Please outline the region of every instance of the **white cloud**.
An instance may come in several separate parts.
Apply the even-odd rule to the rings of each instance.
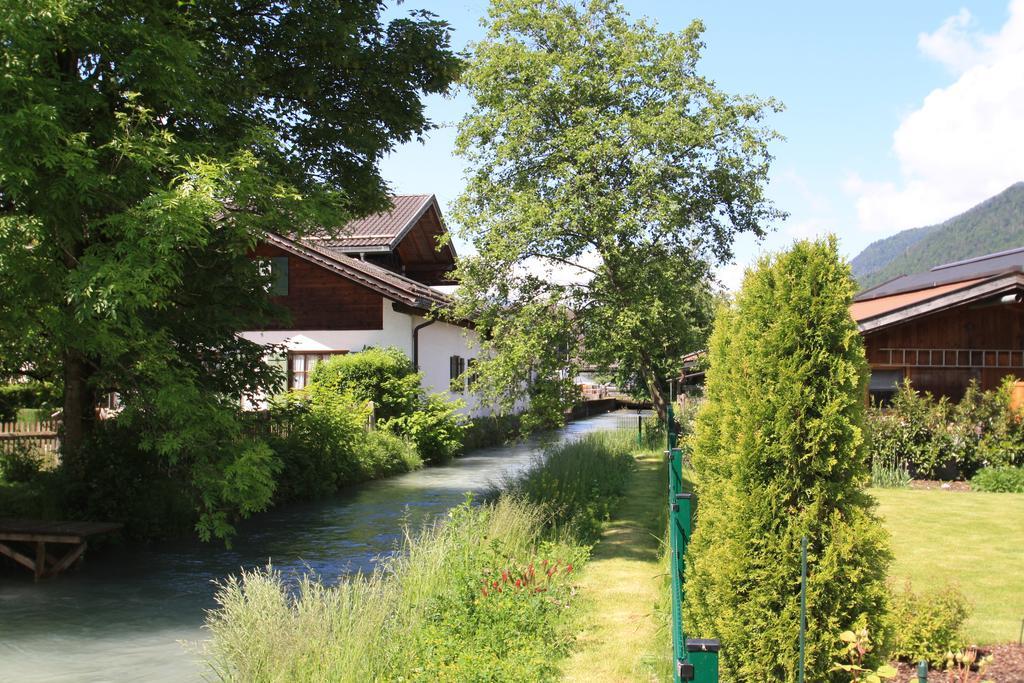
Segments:
[[[715,271],[715,276],[721,286],[728,292],[737,292],[741,287],[747,266],[737,263],[733,263],[721,266]]]
[[[968,9],[962,8],[958,14],[950,17],[933,33],[922,33],[918,35],[918,47],[927,56],[943,64],[954,73],[960,73],[980,62],[982,57],[984,37],[972,31],[973,18]]]
[[[1024,0],[1014,0],[1010,5],[1010,18],[997,34],[984,34],[973,29],[970,14],[965,10],[947,20],[936,32],[919,36],[919,47],[924,54],[942,63],[959,75],[951,85],[931,91],[917,109],[905,117],[893,135],[893,149],[900,165],[901,180],[894,182],[877,182],[850,175],[843,187],[855,197],[860,228],[877,234],[933,223],[950,217],[1024,178]]]

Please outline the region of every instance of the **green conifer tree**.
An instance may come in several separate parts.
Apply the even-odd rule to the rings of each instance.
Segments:
[[[828,681],[840,651],[839,633],[854,626],[868,626],[875,642],[884,642],[885,576],[890,557],[887,538],[864,487],[870,479],[863,451],[864,394],[867,370],[861,338],[847,310],[855,289],[848,266],[838,256],[835,238],[796,244],[790,251],[765,258],[747,274],[735,302],[720,312],[710,345],[705,404],[698,416],[692,443],[699,514],[688,557],[684,627],[689,637],[720,637],[724,678],[735,681],[797,681],[800,611],[801,536],[809,538],[807,609],[806,681]]]

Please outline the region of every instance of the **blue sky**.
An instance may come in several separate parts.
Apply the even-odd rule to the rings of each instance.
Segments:
[[[949,0],[838,3],[820,2],[698,1],[678,2],[625,1],[629,14],[651,18],[665,31],[679,30],[698,17],[707,25],[701,71],[728,92],[779,98],[787,109],[769,122],[787,139],[775,144],[770,198],[791,216],[760,243],[748,238],[736,243],[737,264],[719,271],[724,284],[735,286],[743,269],[762,251],[782,248],[796,238],[835,232],[846,255],[852,257],[870,242],[902,229],[939,222],[1024,178],[1024,153],[1020,123],[1024,123],[1024,0],[972,2]],[[456,124],[469,107],[469,97],[462,92],[453,98],[429,98],[428,113],[442,127],[432,132],[425,144],[411,143],[396,150],[383,162],[383,173],[397,193],[436,193],[444,208],[462,191],[463,165],[452,153]],[[426,8],[452,24],[457,49],[480,37],[487,3],[450,0],[409,0],[391,11]]]

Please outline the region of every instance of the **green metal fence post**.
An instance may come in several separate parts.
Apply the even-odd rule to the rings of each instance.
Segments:
[[[804,683],[805,677],[805,637],[807,625],[806,612],[807,568],[807,552],[808,536],[804,535],[801,542],[801,577],[800,600],[800,614],[798,679],[800,683]]]
[[[673,682],[694,681],[701,683],[718,683],[718,661],[719,641],[710,639],[686,639],[682,619],[681,608],[684,597],[685,559],[687,546],[692,535],[694,495],[683,491],[682,449],[676,447],[676,437],[672,425],[672,408],[668,406],[667,440],[668,448],[666,452],[669,468],[669,513],[670,575],[672,586],[672,616]]]
[[[693,673],[691,680],[695,683],[718,683],[719,670],[718,655],[720,644],[717,639],[688,639],[686,645],[688,663],[692,665]]]
[[[925,660],[921,660],[917,666],[917,677],[919,683],[927,683],[928,671],[928,662]]]

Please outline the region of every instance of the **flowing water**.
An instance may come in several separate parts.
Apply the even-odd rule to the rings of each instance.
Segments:
[[[34,584],[28,572],[0,576],[0,679],[1,683],[132,681],[203,681],[203,669],[193,645],[204,639],[204,611],[213,607],[214,582],[245,568],[264,566],[269,562],[285,573],[313,571],[329,582],[350,572],[371,568],[375,559],[394,549],[404,522],[415,527],[461,502],[467,492],[480,492],[525,468],[538,453],[539,444],[536,440],[505,447],[484,449],[445,465],[365,484],[327,499],[268,512],[242,524],[232,550],[220,544],[184,541],[152,547],[109,550],[89,555],[82,569]],[[574,422],[553,436],[562,441],[593,431],[635,424],[635,415],[621,411]]]

